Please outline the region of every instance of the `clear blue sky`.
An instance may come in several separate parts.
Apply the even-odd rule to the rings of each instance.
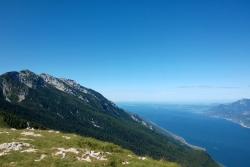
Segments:
[[[150,101],[183,102],[198,102],[231,100],[250,97],[250,1],[246,0],[157,0],[78,0],[29,0],[0,0],[0,73],[16,70],[29,69],[37,73],[45,72],[60,77],[72,78],[87,87],[95,89],[114,101]]]

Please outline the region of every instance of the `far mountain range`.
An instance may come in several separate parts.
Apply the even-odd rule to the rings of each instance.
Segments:
[[[236,123],[237,123],[246,128],[250,128],[250,99],[242,99],[235,102],[227,104],[221,104],[213,107],[209,109],[209,115],[216,117],[222,118],[233,122]]]

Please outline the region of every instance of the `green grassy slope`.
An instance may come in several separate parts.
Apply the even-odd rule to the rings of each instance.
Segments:
[[[56,131],[46,130],[30,130],[26,129],[22,130],[18,130],[6,128],[0,128],[0,166],[3,167],[12,166],[27,167],[34,166],[38,167],[59,166],[59,167],[66,166],[74,167],[75,166],[94,167],[99,166],[126,166],[141,167],[145,166],[150,167],[180,167],[175,163],[164,161],[157,161],[152,159],[148,157],[139,157],[134,154],[130,151],[123,149],[116,145],[110,143],[104,142],[91,138],[83,137],[73,134],[67,134]],[[27,143],[31,145],[24,147],[19,150],[11,150],[5,155],[1,155],[7,150],[3,148],[3,143],[13,143],[11,142]],[[96,158],[90,156],[91,163],[85,160],[79,160],[78,158],[82,157],[83,154],[87,152],[87,150],[92,151],[96,153],[100,152],[100,156]],[[61,151],[58,149],[65,149],[65,155],[58,153]],[[85,155],[84,159],[85,158],[89,155]],[[24,152],[28,150],[31,152]]]

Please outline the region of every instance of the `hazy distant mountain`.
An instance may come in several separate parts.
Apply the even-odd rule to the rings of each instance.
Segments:
[[[250,99],[241,99],[241,100],[228,104],[222,104],[214,107],[210,109],[210,115],[226,119],[239,124],[244,127],[246,127],[250,128]]]
[[[45,74],[38,75],[28,70],[17,72],[9,72],[0,76],[0,113],[4,120],[9,126],[17,128],[25,128],[28,126],[36,128],[46,128],[75,133],[85,136],[88,136],[114,143],[131,150],[140,155],[147,155],[157,159],[164,159],[180,163],[184,167],[215,167],[219,165],[204,151],[195,149],[184,143],[178,140],[170,134],[164,134],[159,132],[159,130],[152,125],[141,119],[137,115],[132,115],[119,108],[113,103],[94,90],[86,88],[72,80],[58,78]]]

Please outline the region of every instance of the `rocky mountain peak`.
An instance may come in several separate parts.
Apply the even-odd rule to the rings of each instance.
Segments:
[[[59,79],[48,74],[43,73],[41,74],[40,75],[40,76],[44,81],[50,85],[51,85],[59,90],[64,91],[68,90],[67,89],[67,88],[63,82]]]
[[[28,70],[23,70],[19,72],[19,78],[20,82],[24,84],[30,88],[35,88],[37,87],[37,83],[39,80],[39,76],[38,76],[34,73]]]
[[[35,73],[27,69],[23,70],[22,70],[18,73],[22,73],[28,75],[37,75]]]

